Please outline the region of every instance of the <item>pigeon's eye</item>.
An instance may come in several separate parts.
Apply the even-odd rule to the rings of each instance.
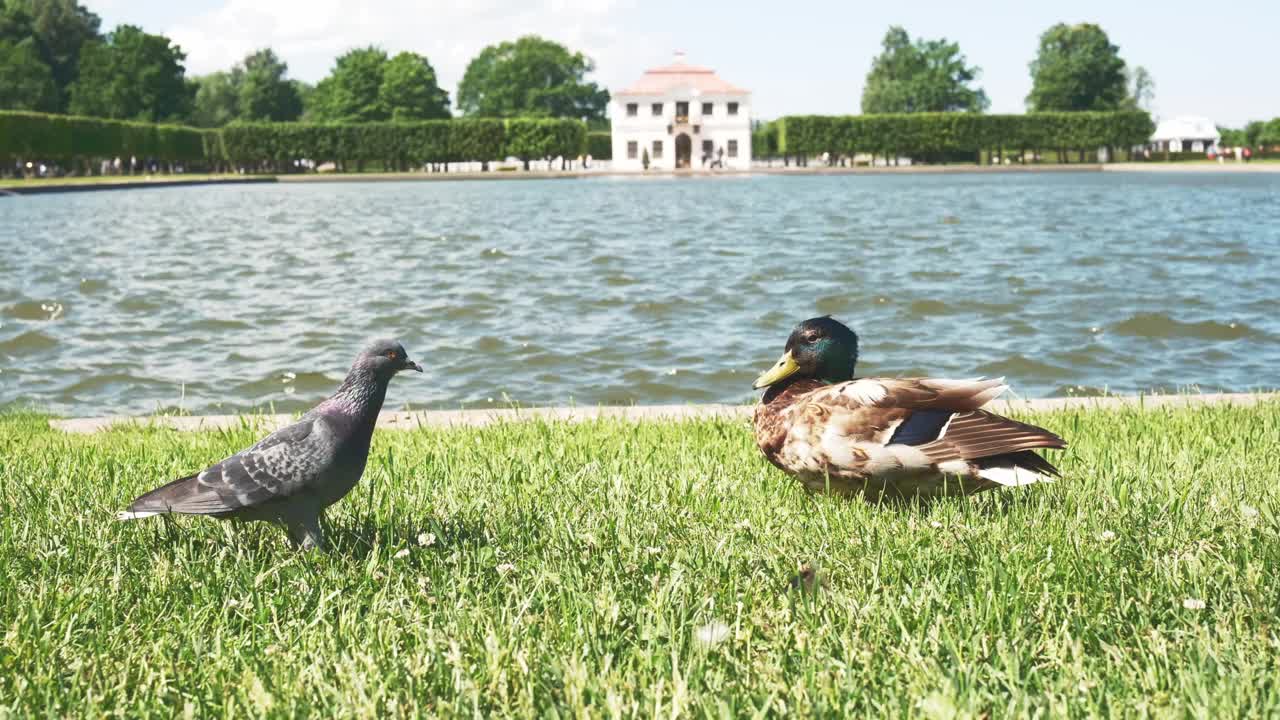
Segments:
[[[397,359],[397,352],[393,350],[386,352],[386,357],[392,360]]]

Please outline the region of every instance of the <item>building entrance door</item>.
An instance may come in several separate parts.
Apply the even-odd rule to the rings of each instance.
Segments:
[[[681,133],[676,137],[675,144],[675,152],[676,168],[680,169],[691,167],[692,149],[692,142],[690,136],[685,133]]]

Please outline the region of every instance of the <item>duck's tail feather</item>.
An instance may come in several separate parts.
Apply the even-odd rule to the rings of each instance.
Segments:
[[[1004,486],[1021,486],[1041,482],[1050,482],[1061,476],[1058,469],[1038,454],[1028,450],[981,458],[973,462],[979,467],[978,476]]]

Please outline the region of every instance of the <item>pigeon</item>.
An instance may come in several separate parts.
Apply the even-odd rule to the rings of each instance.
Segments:
[[[411,361],[401,344],[393,340],[376,340],[359,352],[340,388],[297,421],[267,436],[256,444],[197,473],[173,481],[137,498],[117,518],[132,520],[170,513],[273,522],[283,527],[296,548],[324,550],[325,544],[319,521],[326,508],[344,497],[360,479],[366,464],[374,427],[391,377],[404,370],[422,371],[422,367]]]

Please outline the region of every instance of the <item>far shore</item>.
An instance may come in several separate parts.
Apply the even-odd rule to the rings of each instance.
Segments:
[[[754,406],[723,404],[685,405],[552,407],[546,408],[509,408],[421,411],[383,411],[379,417],[378,428],[392,430],[409,430],[424,427],[477,427],[502,422],[533,420],[579,422],[609,419],[632,421],[676,421],[716,418],[748,421]],[[1223,404],[1246,406],[1267,402],[1280,402],[1280,392],[1236,393],[1077,397],[997,400],[986,407],[997,412],[1084,410],[1151,409]],[[164,428],[182,431],[206,431],[236,428],[249,423],[267,430],[279,428],[293,421],[296,416],[288,414],[246,414],[194,416],[168,415],[134,417],[117,416],[49,420],[52,428],[71,433],[96,433],[119,427],[138,426]]]
[[[825,175],[961,174],[982,173],[1138,172],[1143,173],[1280,173],[1280,163],[1255,162],[1245,163],[1204,161],[1171,163],[1111,163],[982,165],[970,164],[834,167],[821,166],[757,167],[747,170],[654,170],[643,172],[604,170],[536,171],[388,172],[257,175],[155,175],[34,179],[22,180],[0,179],[0,196],[215,185],[276,183],[463,181],[610,178],[704,178],[767,175],[798,176]]]
[[[100,176],[20,180],[0,179],[0,198],[9,195],[24,195],[55,194],[92,191],[110,191],[132,189],[147,189],[215,185],[258,184],[277,182],[275,176],[207,175],[188,175],[175,174],[169,175]]]
[[[1245,163],[1230,161],[1220,163],[1206,159],[1201,161],[1179,162],[1155,162],[1147,163],[1135,162],[1115,163],[1103,165],[1102,169],[1106,171],[1131,172],[1210,172],[1241,173],[1280,173],[1280,162],[1270,161],[1257,161]]]

